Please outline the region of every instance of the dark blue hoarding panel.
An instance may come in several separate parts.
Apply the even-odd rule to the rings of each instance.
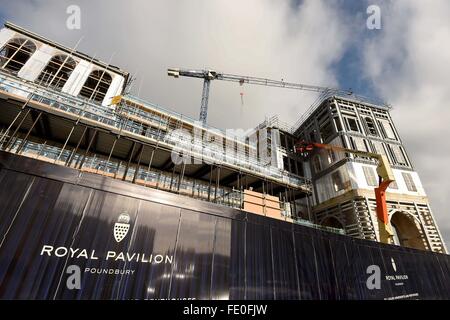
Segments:
[[[247,223],[233,219],[231,223],[230,242],[230,253],[228,274],[229,288],[229,298],[233,300],[241,300],[245,299],[246,287],[246,267],[245,263],[246,257],[245,245],[246,239],[246,229]]]
[[[274,289],[273,266],[270,231],[270,225],[247,223],[246,229],[245,254],[245,259],[246,263],[245,267],[246,281],[246,299],[258,300],[275,298]]]
[[[231,268],[230,264],[231,258],[231,230],[233,227],[233,220],[217,217],[216,220],[212,267],[210,298],[215,300],[230,299],[231,289],[230,285],[231,283]]]
[[[173,259],[175,252],[176,238],[180,222],[180,209],[175,207],[166,206],[162,206],[155,203],[139,200],[138,215],[131,237],[133,249],[128,251],[140,253],[153,253],[154,257],[158,254],[164,257],[164,261],[157,263],[161,258],[153,263],[143,263],[142,260],[138,261],[134,260],[128,264],[129,269],[134,270],[136,274],[130,274],[126,275],[126,281],[123,286],[121,299],[154,299],[160,297],[168,297],[170,288],[170,275],[172,271],[172,264],[165,259]]]
[[[274,285],[275,299],[284,300],[296,300],[300,298],[300,292],[295,249],[294,237],[292,232],[278,228],[273,227],[271,228],[272,256],[273,261]]]
[[[216,216],[202,214],[194,211],[182,210],[179,232],[176,241],[175,262],[172,268],[172,272],[170,276],[171,282],[170,298],[184,299],[194,297],[200,299],[210,299],[211,293],[211,284],[213,260],[215,228],[217,220]]]
[[[317,274],[317,262],[312,236],[306,233],[298,231],[294,233],[295,249],[295,253],[300,291],[300,299],[305,300],[316,300],[320,299],[319,284]]]
[[[338,235],[251,214],[223,207],[88,174],[81,176],[74,170],[6,154],[0,154],[0,298],[5,299],[350,299],[450,299],[450,256],[375,243]]]
[[[76,190],[81,188],[37,177],[30,179],[21,179],[21,175],[14,172],[8,172],[1,181],[1,185],[15,176],[19,176],[18,179],[26,191],[19,202],[12,200],[6,205],[14,208],[14,217],[6,223],[3,219],[4,211],[0,211],[1,225],[5,223],[7,228],[1,236],[2,240],[0,247],[0,275],[1,281],[0,296],[6,298],[31,298],[35,299],[52,298],[56,295],[61,276],[60,270],[64,269],[64,259],[49,259],[40,254],[43,244],[59,244],[69,246],[73,235],[80,221],[83,207],[87,199],[87,191],[76,194]],[[61,191],[77,195],[79,202],[58,197]],[[5,196],[11,196],[11,189],[5,188],[0,191],[2,202],[6,204]]]

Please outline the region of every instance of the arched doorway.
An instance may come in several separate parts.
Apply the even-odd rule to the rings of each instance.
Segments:
[[[337,218],[333,217],[328,217],[324,219],[321,224],[323,226],[335,228],[340,229],[344,229],[344,227],[343,225]]]
[[[394,234],[394,243],[401,246],[418,249],[425,250],[425,246],[420,230],[420,225],[409,215],[402,212],[395,212],[391,217],[391,224],[393,228]]]

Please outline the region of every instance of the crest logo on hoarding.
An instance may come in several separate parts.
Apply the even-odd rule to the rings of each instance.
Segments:
[[[391,256],[391,261],[392,267],[395,273],[397,270],[397,269],[395,261]]]
[[[124,213],[120,214],[117,221],[114,225],[114,237],[117,242],[121,242],[124,239],[128,232],[130,227],[129,220],[130,222],[130,217],[127,213]]]

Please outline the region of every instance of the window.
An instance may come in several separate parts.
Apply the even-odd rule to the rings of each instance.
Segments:
[[[309,134],[311,143],[312,142],[316,142],[316,139],[315,130],[311,131]]]
[[[394,181],[390,183],[389,188],[390,189],[398,189],[398,186],[396,181]]]
[[[57,55],[52,58],[44,69],[39,76],[37,80],[39,83],[45,86],[49,86],[61,89],[65,84],[69,78],[72,72],[76,66],[76,61],[66,55]]]
[[[336,124],[336,129],[338,132],[342,131],[342,126],[339,118],[334,118],[335,126]]]
[[[403,165],[407,165],[407,162],[404,155],[402,150],[400,146],[394,145],[392,146],[391,147],[397,164]]]
[[[105,71],[97,70],[93,70],[90,74],[88,78],[82,88],[79,95],[86,98],[99,102],[102,102],[107,92],[112,81],[112,77]]]
[[[343,118],[345,119],[346,127],[348,131],[360,132],[359,126],[356,118],[352,118],[347,117]]]
[[[289,158],[285,156],[283,156],[283,169],[287,171],[289,171]]]
[[[389,139],[393,139],[395,140],[396,138],[393,127],[392,126],[390,122],[386,120],[379,120],[378,122],[383,132],[384,137]]]
[[[280,143],[281,147],[286,149],[287,147],[286,136],[282,133],[280,131]]]
[[[313,163],[314,169],[316,173],[322,170],[322,167],[320,155],[315,155],[313,159]]]
[[[332,150],[328,150],[328,158],[329,164],[331,164],[335,162],[336,160],[336,155],[334,151]]]
[[[377,180],[377,176],[375,173],[375,169],[369,166],[362,166],[363,169],[366,181],[368,186],[376,186],[378,185]]]
[[[326,142],[333,134],[334,133],[333,130],[332,125],[330,121],[326,121],[320,128],[320,133],[322,140],[322,142]]]
[[[345,186],[344,185],[342,177],[339,171],[335,171],[335,172],[331,174],[332,181],[334,189],[337,192],[344,189]]]
[[[355,143],[357,150],[362,151],[366,151],[368,150],[367,147],[365,140],[361,138],[355,138]]]
[[[32,41],[26,39],[20,38],[15,38],[6,43],[0,51],[0,64],[1,68],[9,70],[13,72],[18,72],[24,65],[35,51],[36,47]]]
[[[381,142],[377,142],[373,141],[373,146],[374,144],[375,152],[378,154],[387,156],[386,155],[386,153],[382,143]]]
[[[305,176],[303,165],[304,164],[300,161],[297,161],[297,165],[298,173],[297,173],[298,175],[303,177],[304,176]]]
[[[294,159],[290,158],[289,157],[290,164],[290,168],[291,168],[290,172],[294,174],[298,174],[297,170],[296,169],[296,161]]]
[[[412,177],[413,176],[409,173],[403,172],[402,175],[408,190],[412,192],[417,192],[417,189]]]
[[[360,151],[367,151],[367,148],[365,142],[362,138],[350,137],[350,141],[352,146],[352,149]]]
[[[378,135],[377,132],[373,119],[369,117],[365,117],[364,119],[368,130],[368,134],[371,135],[376,136]]]
[[[289,152],[293,152],[294,150],[294,141],[291,137],[287,137],[287,144],[286,148]]]

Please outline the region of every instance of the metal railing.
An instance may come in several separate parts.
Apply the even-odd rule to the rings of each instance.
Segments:
[[[317,229],[331,232],[343,235],[347,234],[346,233],[344,229],[337,228],[319,225],[313,223],[307,220],[301,219],[296,219],[295,218],[294,223],[309,227]]]
[[[156,140],[160,144],[165,144],[171,148],[178,148],[187,153],[199,154],[212,163],[235,166],[236,169],[243,168],[251,170],[251,172],[275,179],[279,182],[302,188],[306,190],[311,190],[311,183],[309,179],[292,174],[273,166],[248,157],[242,152],[235,155],[231,155],[220,152],[206,144],[198,144],[180,145],[179,141],[175,141],[166,133],[151,131],[144,134],[144,126],[127,118],[126,114],[116,112],[115,106],[105,106],[91,102],[48,88],[44,87],[32,82],[26,81],[11,75],[4,72],[0,72],[0,90],[23,96],[23,97],[72,114],[114,127],[121,130]],[[196,124],[196,121],[172,112],[171,115],[181,123]],[[167,112],[166,108],[161,110],[159,106],[138,100],[143,104],[150,109],[161,112]],[[136,109],[134,112],[144,117],[142,110]],[[205,153],[209,156],[204,157]]]
[[[275,116],[268,117],[261,123],[256,127],[256,130],[265,128],[269,128],[274,127],[272,128],[277,128],[285,132],[293,134],[293,126],[279,119],[278,115],[273,115]]]
[[[16,136],[7,151],[63,165],[70,159],[69,167],[78,167],[83,171],[92,172],[150,187],[180,194],[201,200],[239,209],[243,208],[243,192],[237,189],[221,186],[217,188],[187,177],[172,176],[168,173],[152,168],[145,168],[138,165],[126,168],[122,162],[116,159],[107,159],[96,154],[72,154],[71,150],[61,148],[51,144],[39,143],[30,140],[26,141]],[[24,80],[0,70],[0,91],[8,92],[45,105],[63,111],[126,131],[141,135],[143,134],[143,125],[127,120],[126,116],[119,114],[114,106],[104,106]],[[309,180],[289,174],[274,167],[266,167],[257,162],[237,156],[238,164],[262,173],[272,177],[276,177],[287,184],[311,188]],[[280,200],[280,206],[281,214],[292,218],[295,223],[342,234],[343,230],[321,226],[305,220],[291,217],[289,207],[291,203]],[[150,131],[147,127],[145,137],[150,136],[156,140],[163,141],[173,146],[177,144],[166,135],[161,135],[161,130]],[[157,106],[156,105],[138,100],[155,110],[169,113],[180,121],[187,123],[191,123],[196,121]],[[136,109],[135,113],[142,117],[147,117],[164,125],[164,119]],[[277,122],[278,118],[271,118],[266,120],[272,123]],[[6,131],[2,133],[2,137],[11,138]],[[214,197],[211,197],[211,187],[214,192]]]
[[[93,173],[108,176],[112,178],[130,182],[147,187],[175,193],[180,195],[237,209],[242,210],[243,206],[244,193],[242,190],[220,186],[212,186],[204,182],[176,175],[174,176],[170,173],[151,168],[145,168],[140,166],[125,168],[125,164],[115,158],[108,161],[105,157],[95,154],[89,155],[77,153],[73,155],[71,150],[63,150],[58,146],[30,141],[26,141],[21,138],[17,137],[8,149],[9,152],[21,154],[23,156],[29,157],[52,163],[60,164],[65,164],[71,158],[71,163],[70,167],[78,168],[83,172]],[[291,218],[293,223],[313,228],[341,234],[345,234],[345,230],[318,225],[306,220],[296,217],[290,215],[292,203],[280,200],[280,212],[281,216]],[[24,146],[19,151],[20,145]]]

